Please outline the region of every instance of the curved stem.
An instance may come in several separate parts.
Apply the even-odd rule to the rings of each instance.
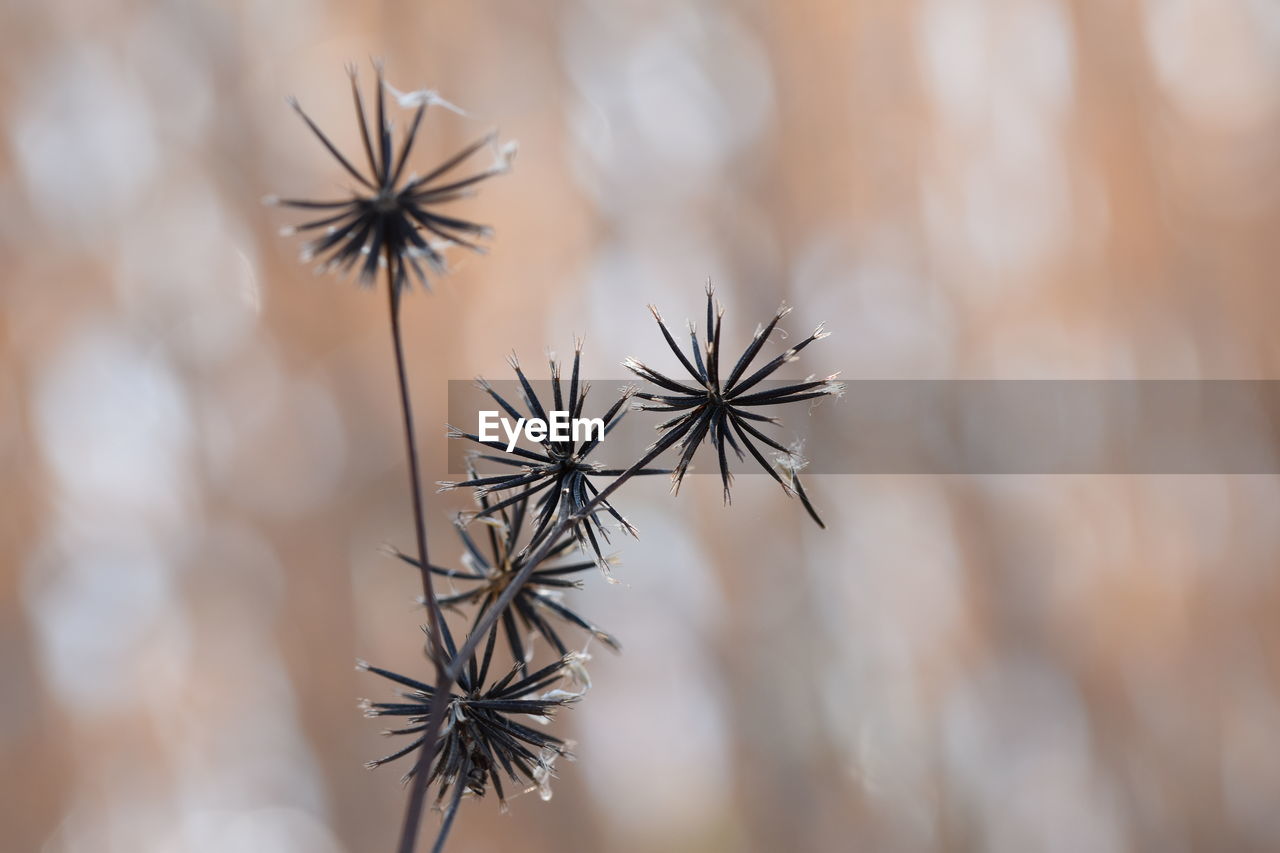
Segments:
[[[388,283],[390,322],[396,364],[410,481],[419,564],[424,599],[428,604],[428,648],[439,679],[445,672],[441,652],[440,610],[435,594],[429,564],[421,476],[400,322],[400,293],[393,276],[391,262],[388,257]],[[402,853],[413,853],[416,845],[430,763],[435,751],[437,724],[423,744],[406,808],[398,850]]]

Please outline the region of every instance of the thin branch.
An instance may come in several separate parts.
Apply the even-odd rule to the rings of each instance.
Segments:
[[[388,251],[387,264],[387,278],[390,319],[409,469],[418,557],[424,599],[428,605],[428,647],[439,681],[446,672],[442,664],[440,622],[442,617],[435,593],[429,565],[422,484],[400,322],[400,291],[393,272],[394,266]],[[431,759],[434,755],[439,724],[429,728],[420,752],[407,804],[398,850],[402,853],[414,853],[420,823]],[[432,703],[433,712],[438,704],[442,714],[444,705],[437,696]]]

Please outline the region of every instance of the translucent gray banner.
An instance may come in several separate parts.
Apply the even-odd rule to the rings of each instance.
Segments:
[[[797,446],[808,461],[808,474],[1280,474],[1280,381],[1204,380],[1095,381],[1091,380],[870,380],[847,382],[843,397],[753,410],[780,418],[781,426],[762,428],[784,447]],[[625,467],[639,458],[658,435],[654,427],[672,415],[631,410],[590,456],[608,467]],[[515,423],[485,391],[469,380],[449,382],[449,423],[464,432],[477,434],[480,411],[493,410]],[[592,380],[583,417],[602,416],[624,387],[658,390],[626,379]],[[526,416],[529,410],[518,381],[493,381],[492,389]],[[466,452],[478,448],[473,442],[450,440],[449,471],[456,476],[466,471]],[[714,454],[703,448],[690,473],[714,473],[717,469]],[[552,383],[544,380],[530,383],[545,409],[553,408]],[[737,474],[761,473],[753,460],[731,465]],[[761,383],[760,390],[789,383]]]

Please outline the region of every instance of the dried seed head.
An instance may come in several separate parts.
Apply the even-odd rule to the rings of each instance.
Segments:
[[[555,758],[569,755],[566,741],[516,722],[511,718],[546,718],[578,699],[575,694],[555,695],[554,684],[566,677],[567,662],[563,659],[519,679],[514,671],[492,683],[488,682],[489,656],[478,663],[474,658],[458,679],[458,692],[450,694],[437,749],[428,766],[428,783],[438,783],[437,801],[458,785],[479,797],[491,786],[501,802],[504,798],[503,775],[518,784],[527,783],[549,791]],[[367,670],[411,689],[402,694],[402,702],[368,702],[367,712],[374,717],[404,717],[408,726],[387,731],[392,736],[405,734],[417,736],[408,746],[365,765],[373,768],[414,753],[424,745],[421,732],[435,694],[433,686],[375,666]],[[443,631],[446,647],[455,648],[446,626]],[[405,778],[417,772],[414,765]]]
[[[691,352],[687,356],[670,334],[656,307],[649,307],[667,343],[693,381],[673,379],[650,368],[635,358],[627,357],[624,366],[657,388],[634,395],[647,403],[632,408],[670,413],[671,419],[657,426],[662,435],[646,452],[646,457],[667,447],[676,447],[680,456],[673,473],[672,492],[677,492],[699,446],[709,443],[717,453],[725,502],[730,500],[731,475],[728,466],[729,450],[741,460],[749,453],[779,484],[786,493],[797,495],[816,522],[822,524],[805,495],[794,471],[784,477],[766,457],[766,452],[790,453],[786,448],[760,430],[756,424],[777,424],[777,420],[754,409],[810,400],[843,392],[843,386],[831,377],[760,390],[760,384],[783,365],[797,360],[802,349],[828,335],[821,324],[813,334],[748,374],[773,330],[791,310],[785,303],[768,323],[758,326],[749,345],[727,373],[722,374],[720,360],[721,319],[725,311],[708,282],[705,339],[700,345],[694,323],[690,322]]]
[[[436,595],[441,608],[477,607],[480,613],[488,610],[525,566],[539,535],[537,510],[527,497],[494,509],[494,499],[482,495],[478,502],[480,518],[459,512],[454,528],[462,544],[461,571],[432,566],[433,575],[448,579],[450,591]],[[585,631],[589,636],[598,638],[615,650],[621,648],[617,640],[564,603],[564,591],[582,587],[581,577],[602,562],[612,564],[614,560],[572,559],[577,540],[567,532],[531,570],[508,607],[509,617],[499,621],[513,660],[520,664],[532,655],[534,638],[543,637],[561,656],[572,654],[564,636],[564,629]],[[421,563],[410,555],[396,553],[402,561],[421,570]],[[479,533],[467,525],[476,521],[490,528]]]
[[[534,532],[522,553],[531,553],[556,523],[567,518],[578,543],[593,554],[600,567],[607,572],[608,564],[602,543],[609,542],[609,521],[616,522],[622,530],[634,536],[634,528],[609,501],[595,499],[599,491],[591,479],[622,475],[622,470],[609,469],[590,458],[604,436],[624,414],[635,389],[626,387],[599,419],[604,429],[587,430],[585,435],[571,434],[567,439],[555,437],[549,431],[532,447],[519,446],[508,449],[507,443],[457,431],[449,435],[467,439],[485,450],[492,461],[500,461],[504,467],[491,474],[474,475],[453,485],[474,488],[479,496],[493,495],[496,499],[478,515],[491,515],[520,501],[529,500]],[[591,386],[580,381],[581,342],[577,342],[567,390],[558,364],[552,364],[551,380],[556,409],[566,405],[571,418],[581,418]],[[514,352],[508,360],[519,381],[523,401],[531,416],[544,418],[546,409],[521,367],[518,357]],[[481,386],[503,411],[523,417],[518,407],[498,393],[488,382]],[[636,472],[640,474],[659,473],[656,469]]]
[[[375,63],[378,80],[373,117],[367,115],[354,67],[348,67],[357,120],[368,169],[363,171],[342,153],[291,96],[287,102],[356,185],[347,198],[327,200],[264,198],[264,203],[310,211],[315,218],[295,226],[293,231],[319,234],[303,247],[303,260],[324,259],[316,271],[350,273],[370,285],[379,270],[386,270],[392,287],[406,289],[412,278],[427,286],[427,269],[436,275],[445,269],[443,247],[457,245],[480,253],[485,249],[475,241],[490,238],[490,228],[439,211],[440,205],[471,194],[482,181],[509,170],[514,148],[509,144],[496,149],[493,165],[460,179],[453,173],[483,149],[494,149],[496,138],[492,133],[469,146],[422,177],[403,175],[428,105],[439,105],[461,112],[430,90],[402,94],[384,83],[381,64]],[[386,116],[386,91],[395,93],[398,104],[415,110],[399,148],[394,144],[392,123]]]

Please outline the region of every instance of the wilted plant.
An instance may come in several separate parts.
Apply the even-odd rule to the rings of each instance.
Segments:
[[[438,206],[468,196],[480,182],[508,170],[515,147],[505,146],[492,166],[464,178],[445,178],[479,151],[494,144],[496,137],[492,133],[467,147],[423,176],[410,175],[402,184],[401,180],[428,105],[444,102],[428,90],[399,96],[400,103],[417,106],[398,153],[394,153],[392,126],[386,115],[386,92],[381,65],[376,66],[376,124],[371,134],[354,66],[348,68],[358,124],[370,171],[366,174],[356,168],[309,117],[295,98],[288,102],[333,157],[357,183],[348,199],[318,200],[269,197],[269,203],[323,212],[320,218],[285,228],[285,233],[323,232],[303,246],[303,260],[321,259],[320,271],[358,271],[361,283],[371,286],[380,265],[386,267],[394,294],[408,285],[410,271],[423,286],[428,285],[422,262],[438,273],[445,271],[442,249],[454,243],[479,252],[484,250],[472,240],[491,236],[491,228],[439,212]]]
[[[369,173],[360,173],[295,102],[290,103],[356,184],[349,198],[323,201],[270,198],[271,202],[324,214],[285,231],[321,232],[303,247],[303,259],[321,258],[321,271],[357,271],[361,282],[369,285],[384,270],[407,456],[417,554],[396,554],[419,570],[427,613],[426,652],[435,680],[416,679],[362,663],[360,667],[406,687],[399,701],[365,702],[369,716],[405,718],[406,725],[387,734],[412,737],[407,745],[369,766],[414,756],[405,778],[411,782],[398,848],[403,853],[415,850],[427,789],[434,784],[444,818],[433,849],[443,849],[464,794],[483,796],[490,789],[505,803],[503,780],[539,789],[546,799],[556,757],[568,757],[565,741],[524,724],[521,719],[546,721],[562,708],[581,699],[588,686],[584,652],[571,651],[560,626],[583,631],[616,650],[619,643],[565,603],[564,596],[580,588],[585,570],[610,563],[601,546],[608,519],[635,533],[609,498],[637,475],[671,473],[675,492],[700,446],[707,443],[717,455],[726,504],[730,496],[729,449],[741,460],[748,454],[822,525],[798,478],[803,461],[759,428],[779,423],[756,409],[810,400],[841,392],[834,376],[763,389],[761,383],[825,333],[820,329],[748,374],[788,308],[763,325],[727,373],[722,373],[720,353],[722,311],[708,286],[704,342],[690,324],[691,352],[686,356],[654,308],[661,333],[689,376],[676,380],[630,358],[624,364],[654,390],[626,389],[603,414],[603,435],[572,440],[546,439],[534,450],[500,444],[454,428],[449,434],[480,446],[471,463],[495,466],[493,472],[470,468],[467,480],[443,483],[444,489],[471,488],[478,508],[457,517],[464,552],[462,569],[449,569],[430,560],[424,521],[424,498],[400,326],[400,298],[411,277],[427,285],[423,262],[436,274],[444,270],[443,250],[452,243],[477,251],[489,228],[443,213],[438,206],[470,194],[481,182],[508,169],[513,147],[502,147],[494,164],[463,178],[445,178],[496,139],[488,135],[421,177],[402,177],[428,105],[446,103],[429,91],[396,96],[397,103],[415,110],[396,154],[381,65],[377,67],[377,98],[372,131],[353,69],[348,70]],[[640,458],[626,469],[605,468],[589,458],[624,413],[632,396],[645,402],[634,408],[672,414]],[[578,343],[567,389],[553,360],[551,400],[540,399],[514,357],[523,404],[535,417],[546,418],[545,402],[577,419],[586,407],[587,387],[581,380]],[[444,608],[470,615],[468,632],[459,647],[441,613]],[[546,639],[559,657],[537,669],[533,664],[532,634]],[[523,417],[516,405],[482,382],[481,387],[513,418]],[[675,446],[674,470],[649,467]],[[496,663],[499,630],[505,635],[504,664]],[[436,593],[436,579],[451,585],[447,594]],[[572,561],[573,550],[583,550],[591,559]]]
[[[779,321],[792,310],[784,305],[767,324],[758,328],[750,344],[722,382],[720,367],[720,352],[722,308],[715,303],[713,288],[706,287],[706,347],[700,351],[696,328],[690,323],[692,364],[680,349],[655,306],[649,306],[668,345],[691,376],[693,383],[668,378],[631,357],[623,364],[634,373],[658,386],[662,393],[639,393],[635,396],[653,403],[640,409],[676,414],[672,419],[658,425],[670,442],[679,441],[680,454],[673,478],[677,490],[700,444],[705,440],[717,450],[725,503],[729,502],[732,476],[727,464],[726,443],[742,461],[744,446],[761,468],[774,477],[788,494],[796,494],[819,527],[825,527],[800,485],[793,452],[760,431],[752,422],[777,425],[778,419],[753,411],[757,408],[811,400],[843,391],[835,376],[763,390],[751,391],[784,364],[796,360],[801,350],[827,335],[820,326],[808,337],[744,377]],[[756,440],[779,454],[779,466],[790,473],[786,481],[755,445]]]
[[[445,722],[436,740],[431,767],[425,770],[427,784],[438,783],[437,805],[453,790],[436,847],[442,847],[464,791],[483,797],[490,783],[499,801],[506,805],[501,773],[517,784],[532,783],[540,789],[543,799],[550,799],[550,781],[556,756],[571,757],[563,740],[530,727],[512,718],[524,716],[547,721],[561,708],[580,699],[588,686],[579,653],[570,653],[531,674],[526,674],[523,659],[493,684],[488,683],[497,632],[496,624],[488,633],[484,651],[478,663],[474,652],[456,679],[457,692],[439,693],[434,686],[361,662],[358,666],[411,689],[402,694],[403,702],[364,702],[366,714],[372,717],[407,717],[408,726],[387,731],[387,735],[416,736],[407,746],[366,765],[375,768],[421,749],[434,734],[429,731],[430,713],[437,696],[444,696]],[[447,624],[441,624],[445,652],[454,657],[458,652]],[[553,686],[568,678],[576,683],[577,692]],[[424,772],[422,760],[407,772],[406,779]]]
[[[484,490],[477,488],[475,493],[482,512],[471,515],[472,519],[483,519],[484,523],[472,525],[461,515],[456,522],[456,528],[464,546],[461,571],[432,566],[431,571],[439,576],[469,587],[464,591],[438,596],[440,607],[456,609],[474,606],[477,619],[486,611],[523,567],[529,554],[524,542],[537,543],[541,534],[535,529],[529,537],[527,525],[529,497],[523,494],[499,507]],[[563,656],[569,653],[569,646],[564,642],[555,626],[556,622],[568,623],[586,632],[616,651],[621,648],[617,639],[588,622],[562,602],[562,595],[568,590],[582,588],[583,581],[571,577],[592,570],[597,564],[594,560],[559,561],[579,544],[575,537],[566,534],[553,547],[520,587],[511,605],[503,611],[501,620],[512,659],[523,670],[532,652],[523,638],[535,634],[544,638]],[[396,555],[411,565],[420,566],[414,558],[397,551]]]
[[[449,437],[463,438],[495,452],[475,457],[502,466],[506,472],[488,476],[474,476],[460,482],[441,482],[443,489],[471,487],[482,497],[494,493],[509,493],[495,503],[486,502],[473,518],[486,518],[512,504],[537,496],[536,519],[530,544],[535,546],[553,520],[568,519],[575,538],[593,553],[598,564],[607,570],[608,563],[599,541],[608,542],[608,532],[601,514],[611,516],[622,530],[634,536],[635,530],[606,499],[593,504],[600,491],[591,481],[593,477],[616,478],[624,472],[620,469],[610,469],[591,461],[589,456],[621,420],[633,390],[627,388],[600,418],[602,428],[593,435],[557,440],[549,434],[536,451],[518,447],[507,448],[500,442],[486,440],[474,434],[453,430]],[[550,360],[553,411],[567,411],[569,419],[581,419],[589,387],[580,381],[581,341],[575,347],[567,400],[570,406],[567,410],[558,362]],[[531,415],[546,422],[549,416],[514,355],[510,360]],[[490,383],[480,380],[479,385],[505,412],[520,421],[525,416],[493,389]],[[661,469],[643,469],[633,474],[670,473]]]

